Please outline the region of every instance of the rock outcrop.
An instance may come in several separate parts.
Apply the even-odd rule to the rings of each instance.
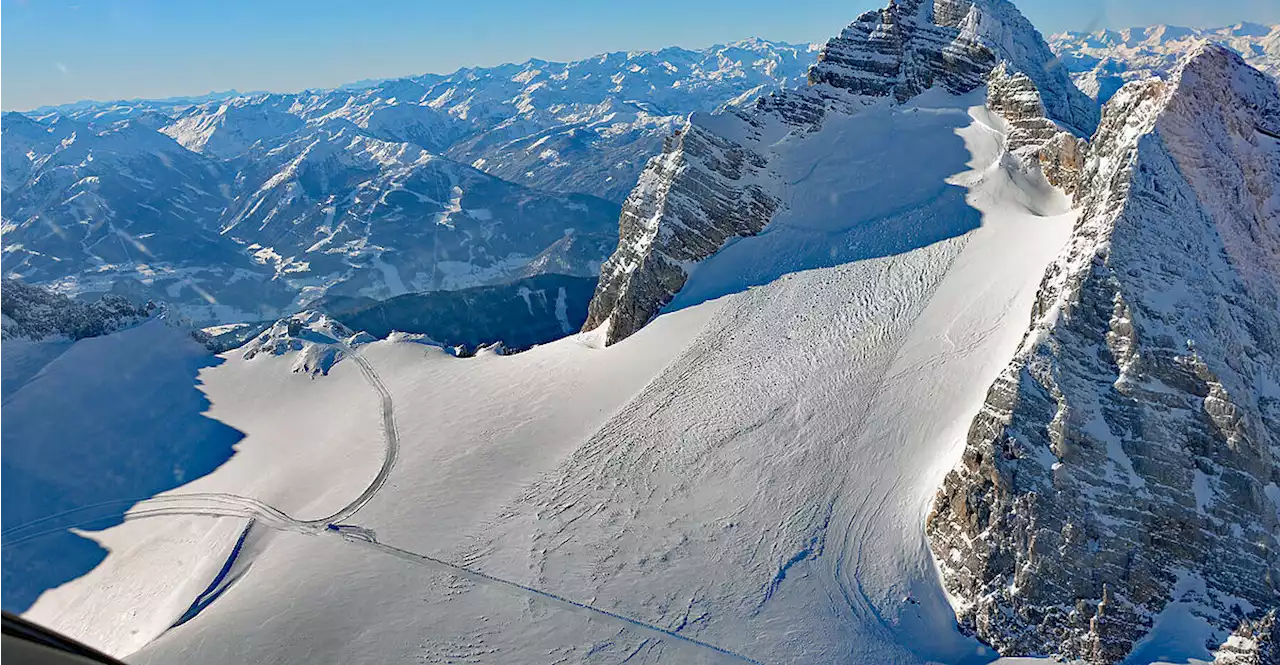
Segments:
[[[1007,65],[1003,63],[991,72],[988,82],[987,108],[1005,119],[1008,125],[1007,139],[1009,152],[1027,169],[1039,168],[1049,182],[1069,193],[1075,193],[1084,163],[1085,142],[1049,119],[1041,96],[1033,81],[1023,73],[1011,73]]]
[[[584,330],[608,325],[607,343],[612,344],[634,333],[660,312],[686,282],[690,269],[735,237],[760,233],[782,204],[782,186],[769,173],[769,146],[789,134],[800,136],[818,129],[830,113],[851,113],[888,99],[900,103],[934,87],[962,95],[983,86],[999,62],[1038,90],[1040,116],[1076,135],[1088,135],[1098,123],[1094,102],[1076,90],[1037,30],[1006,0],[893,0],[886,8],[863,14],[823,47],[808,76],[809,87],[780,91],[760,99],[754,106],[715,116],[693,116],[685,128],[667,141],[662,154],[650,160],[622,211],[618,249],[604,266]],[[1070,151],[1079,147],[1068,136],[1045,143],[1045,170],[1055,178],[1079,166]]]
[[[920,0],[905,0],[891,3],[884,9],[864,13],[825,46],[809,75],[810,85],[873,98],[892,97],[901,103],[937,85],[954,94],[962,94],[981,86],[986,75],[996,63],[996,55],[978,40],[978,35],[958,29],[971,7],[966,10],[961,6],[968,3],[944,2],[931,3]]]
[[[685,130],[667,139],[662,156],[652,159],[622,209],[619,247],[603,266],[596,294],[590,303],[585,329],[591,330],[609,321],[608,344],[631,335],[651,319],[686,282],[687,266],[713,254],[731,237],[757,234],[775,213],[780,201],[766,193],[757,181],[766,161],[760,154],[691,123]]]
[[[1272,663],[1280,662],[1280,646],[1277,642],[1276,624],[1277,612],[1273,610],[1257,620],[1244,620],[1236,631],[1215,652],[1214,665],[1268,665]]]
[[[1221,47],[1203,46],[1169,79],[1128,84],[1109,104],[1088,150],[1076,197],[1082,215],[1063,257],[1048,269],[1035,307],[1032,326],[1018,354],[992,388],[970,430],[961,465],[947,476],[927,523],[927,535],[963,627],[1006,654],[1055,654],[1100,663],[1118,663],[1165,617],[1189,613],[1207,626],[1207,634],[1181,637],[1226,648],[1231,633],[1243,625],[1247,637],[1261,630],[1263,614],[1280,606],[1280,392],[1280,210],[1274,202],[1280,189],[1280,96],[1275,83]]]

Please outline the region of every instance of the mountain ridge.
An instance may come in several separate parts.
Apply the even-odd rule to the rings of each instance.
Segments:
[[[1098,663],[1116,663],[1148,649],[1171,649],[1185,657],[1203,658],[1276,610],[1280,564],[1273,541],[1280,510],[1273,487],[1279,475],[1275,359],[1280,343],[1276,270],[1280,249],[1276,212],[1261,202],[1280,187],[1280,145],[1254,128],[1280,123],[1280,94],[1271,80],[1225,47],[1204,44],[1188,55],[1167,82],[1155,79],[1128,84],[1108,103],[1102,124],[1091,142],[1076,197],[1083,214],[1067,250],[1046,273],[1024,345],[993,387],[970,430],[962,464],[946,478],[926,526],[936,558],[964,626],[1006,653],[1048,652]],[[1206,626],[1192,631],[1173,622],[1188,613]],[[1256,642],[1257,654],[1274,649],[1274,643]],[[1250,192],[1243,200],[1227,192]]]
[[[650,161],[636,188],[624,204],[618,251],[605,263],[584,331],[607,326],[607,341],[612,344],[635,332],[666,306],[683,286],[695,264],[720,250],[731,238],[754,235],[764,230],[781,205],[785,187],[768,169],[770,146],[790,140],[800,141],[821,129],[826,115],[849,114],[887,101],[900,103],[933,88],[960,95],[980,87],[999,59],[1042,85],[1041,100],[1051,118],[1077,133],[1091,131],[1098,114],[1061,69],[1048,66],[1055,59],[1039,32],[1006,0],[941,0],[935,3],[905,0],[862,15],[824,46],[809,74],[809,87],[784,90],[760,99],[754,107],[710,117],[694,115],[691,124],[664,145],[664,153]]]

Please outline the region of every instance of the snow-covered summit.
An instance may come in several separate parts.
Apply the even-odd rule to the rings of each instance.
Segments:
[[[809,87],[784,90],[760,99],[756,105],[710,116],[699,115],[665,142],[663,154],[652,159],[623,207],[618,250],[603,267],[586,325],[588,330],[607,325],[609,343],[623,339],[647,323],[682,289],[699,262],[714,254],[734,238],[759,234],[779,212],[801,204],[793,202],[813,175],[834,168],[799,156],[809,151],[801,145],[827,143],[828,125],[840,123],[840,119],[888,103],[901,103],[930,91],[962,96],[981,87],[998,63],[1036,83],[1039,107],[1053,121],[1077,134],[1090,134],[1097,121],[1097,108],[1074,87],[1063,71],[1049,66],[1054,58],[1038,32],[1007,0],[901,1],[862,15],[823,47],[809,74]],[[795,159],[807,173],[785,174],[783,165]],[[896,135],[891,140],[910,140]]]
[[[277,140],[290,134],[303,125],[303,119],[288,112],[293,100],[285,96],[265,95],[238,97],[223,101],[210,102],[186,110],[160,131],[190,150],[224,158],[234,157],[243,154],[251,147],[264,143],[273,144]]]

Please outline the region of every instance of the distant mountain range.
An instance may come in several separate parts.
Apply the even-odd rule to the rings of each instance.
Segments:
[[[712,113],[749,104],[770,91],[802,86],[819,47],[753,39],[708,48],[609,53],[565,64],[541,61],[369,82],[296,94],[222,92],[152,101],[81,102],[3,118],[3,274],[89,297],[108,292],[172,302],[201,325],[266,320],[289,314],[324,296],[379,300],[409,294],[497,285],[545,273],[593,279],[617,243],[620,206],[632,191],[645,164],[693,113]],[[1280,28],[1243,24],[1208,30],[1168,27],[1054,35],[1048,42],[1081,89],[1101,103],[1126,81],[1166,74],[1199,38],[1223,42],[1264,72],[1280,72]]]
[[[118,293],[179,304],[185,314],[204,324],[272,319],[326,295],[382,299],[407,294],[499,284],[540,274],[593,277],[616,244],[619,206],[645,162],[691,111],[712,111],[803,80],[814,47],[749,40],[700,50],[613,53],[566,64],[541,61],[375,82],[371,85],[291,94],[233,94],[163,100],[74,104],[29,114],[6,113],[3,123],[4,274],[74,294]]]
[[[1089,33],[1066,32],[1050,36],[1049,45],[1060,57],[1080,89],[1101,102],[1107,101],[1124,83],[1154,76],[1167,77],[1180,61],[1202,41],[1220,44],[1237,52],[1253,67],[1272,76],[1280,75],[1280,25],[1267,26],[1254,23],[1242,23],[1228,27],[1204,29],[1159,25],[1121,30],[1103,30]]]

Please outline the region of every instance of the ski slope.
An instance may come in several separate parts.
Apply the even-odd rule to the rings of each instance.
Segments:
[[[905,106],[880,106],[827,123],[820,136],[777,145],[787,186],[786,207],[760,236],[740,240],[700,265],[668,312],[624,342],[603,349],[590,334],[570,337],[519,355],[458,359],[403,337],[358,347],[392,401],[400,451],[383,485],[348,519],[349,531],[278,529],[242,518],[170,515],[132,521],[89,535],[112,553],[92,573],[43,594],[27,615],[136,662],[648,662],[866,663],[987,662],[995,656],[958,632],[923,539],[923,516],[942,477],[956,462],[971,416],[1020,341],[1043,270],[1064,244],[1075,216],[1062,195],[1005,160],[1003,123],[986,112],[981,91],[963,99],[930,92]],[[229,462],[172,494],[227,493],[253,498],[300,520],[338,512],[368,489],[387,459],[379,397],[356,362],[339,362],[325,377],[291,373],[289,357],[242,358],[235,353],[199,374],[212,418],[245,433]]]

